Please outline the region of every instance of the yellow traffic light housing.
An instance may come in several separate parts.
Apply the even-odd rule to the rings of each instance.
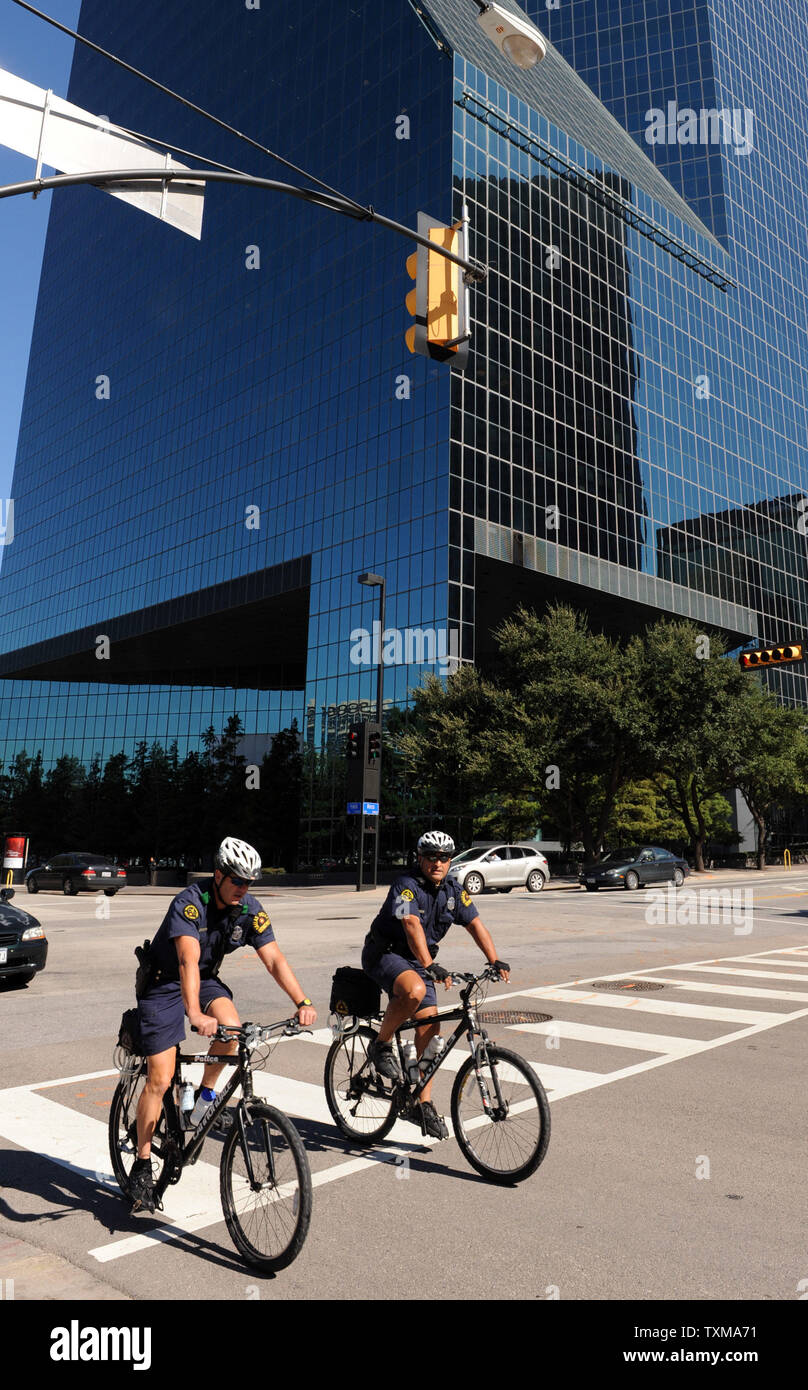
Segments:
[[[408,312],[415,320],[404,335],[409,351],[441,361],[447,361],[462,370],[467,362],[469,337],[467,301],[468,293],[461,266],[420,244],[406,261],[407,274],[415,281],[415,287],[408,292],[405,302]],[[418,233],[456,255],[465,255],[465,230],[462,222],[448,227],[419,211],[418,218]]]
[[[787,645],[742,652],[739,657],[739,662],[742,669],[757,669],[773,665],[803,660],[803,644],[789,644]]]

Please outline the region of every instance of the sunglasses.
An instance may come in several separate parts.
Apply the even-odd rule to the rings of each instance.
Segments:
[[[451,862],[452,855],[448,854],[429,853],[421,856],[431,863],[446,863]]]
[[[235,887],[247,887],[251,885],[252,880],[238,877],[230,873],[228,876]]]

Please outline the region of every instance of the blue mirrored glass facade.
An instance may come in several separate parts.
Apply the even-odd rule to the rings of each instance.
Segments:
[[[487,661],[493,628],[519,602],[572,601],[610,630],[632,631],[661,612],[688,616],[739,641],[792,637],[806,625],[805,537],[799,530],[806,479],[804,244],[796,234],[805,198],[784,151],[799,110],[756,125],[770,143],[746,157],[706,150],[695,189],[661,145],[639,144],[635,117],[646,98],[637,63],[594,43],[605,10],[639,42],[636,11],[670,12],[671,83],[694,57],[674,40],[683,10],[676,2],[527,9],[556,45],[532,74],[515,71],[480,32],[471,1],[312,3],[279,26],[270,12],[213,3],[83,0],[80,31],[345,193],[414,228],[419,209],[447,222],[469,207],[472,254],[490,267],[487,283],[471,292],[472,348],[465,374],[405,352],[406,241],[282,196],[219,185],[208,188],[202,242],[195,242],[93,189],[66,190],[53,199],[14,480],[16,534],[0,570],[0,756],[42,748],[46,763],[67,752],[89,762],[155,739],[192,751],[206,727],[239,713],[252,757],[294,720],[329,792],[309,786],[301,858],[341,849],[345,836],[342,748],[348,722],[373,710],[377,675],[361,642],[377,614],[375,591],[356,584],[364,569],[384,575],[387,585],[385,707],[401,706],[441,653]],[[266,177],[295,176],[94,54],[77,49],[68,99],[150,137]],[[764,75],[752,52],[732,52],[733,3],[713,13],[710,80],[690,101],[701,107],[730,73]],[[788,668],[770,677],[787,699],[802,699],[803,676]],[[766,16],[784,50],[795,35]]]

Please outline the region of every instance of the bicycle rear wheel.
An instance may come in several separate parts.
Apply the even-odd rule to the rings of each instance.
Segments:
[[[308,1233],[312,1206],[312,1185],[308,1159],[298,1132],[287,1116],[270,1105],[251,1103],[244,1114],[247,1148],[243,1144],[238,1112],[224,1145],[220,1169],[220,1191],[225,1220],[234,1244],[247,1263],[263,1272],[272,1272],[285,1268],[297,1257]]]
[[[451,1111],[455,1136],[466,1159],[479,1173],[495,1182],[511,1183],[523,1180],[535,1171],[545,1156],[550,1136],[550,1109],[544,1089],[532,1068],[517,1053],[487,1044],[487,1060],[480,1063],[480,1072],[490,1102],[491,1112],[483,1103],[474,1055],[468,1058],[457,1072],[451,1098]],[[494,1072],[507,1113],[498,1119],[491,1116],[498,1106]]]
[[[109,1119],[109,1151],[114,1175],[124,1196],[129,1196],[129,1178],[137,1153],[137,1139],[136,1118],[138,1105],[147,1077],[147,1064],[144,1059],[139,1068],[136,1064],[123,1072],[112,1098]],[[166,1114],[164,1106],[152,1137],[151,1152],[152,1177],[155,1195],[161,1198],[171,1179],[175,1164],[169,1160]]]
[[[369,1027],[360,1027],[335,1039],[327,1055],[324,1072],[324,1082],[327,1104],[337,1126],[345,1137],[363,1144],[371,1144],[384,1138],[395,1123],[396,1113],[393,1098],[393,1083],[370,1072],[367,1063],[367,1050],[377,1034]]]

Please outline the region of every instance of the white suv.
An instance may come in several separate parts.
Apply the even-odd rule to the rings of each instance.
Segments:
[[[507,893],[514,887],[525,887],[531,892],[540,892],[551,875],[546,858],[530,843],[509,845],[504,844],[473,847],[456,855],[452,861],[450,871],[473,897],[487,889]]]

